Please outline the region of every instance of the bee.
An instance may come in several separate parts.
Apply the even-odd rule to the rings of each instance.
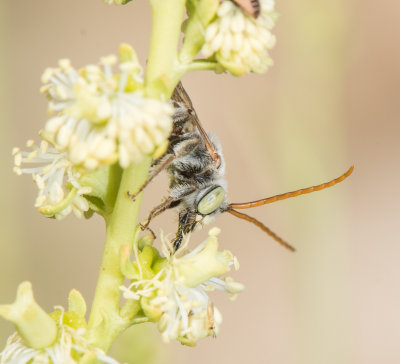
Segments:
[[[260,0],[232,0],[232,2],[236,4],[238,6],[246,13],[256,19],[259,15],[261,10],[261,7]]]
[[[200,123],[191,101],[180,82],[176,87],[171,98],[171,102],[175,109],[173,117],[173,128],[169,138],[169,144],[166,153],[153,163],[152,169],[147,180],[134,195],[127,192],[132,201],[146,187],[151,180],[163,170],[166,169],[170,177],[169,194],[160,204],[152,209],[147,219],[142,225],[142,229],[147,229],[152,219],[166,210],[177,207],[179,211],[179,220],[178,229],[173,244],[175,251],[179,248],[185,235],[210,223],[221,213],[227,212],[237,217],[253,223],[287,249],[295,252],[295,249],[266,226],[255,218],[243,213],[237,210],[254,207],[328,188],[342,181],[352,173],[353,166],[345,173],[339,177],[328,182],[318,185],[250,202],[240,203],[228,203],[226,195],[225,163],[220,142],[214,134],[205,132]]]
[[[207,313],[208,329],[209,335],[215,338],[216,338],[215,324],[215,320],[214,317],[215,313],[214,306],[212,302],[208,302],[207,309]]]

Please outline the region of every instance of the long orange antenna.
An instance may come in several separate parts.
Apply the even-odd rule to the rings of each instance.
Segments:
[[[262,223],[256,219],[248,215],[232,209],[228,207],[226,211],[237,217],[253,223],[265,232],[281,245],[293,252],[295,251],[295,248],[286,242],[281,238]]]
[[[243,203],[232,203],[228,205],[228,211],[232,213],[232,209],[245,209],[259,206],[271,203],[277,201],[313,192],[322,190],[333,186],[341,182],[349,176],[353,172],[354,166],[351,166],[344,174],[337,178],[325,183],[318,185],[289,192],[282,194],[277,195],[267,198],[255,201]]]

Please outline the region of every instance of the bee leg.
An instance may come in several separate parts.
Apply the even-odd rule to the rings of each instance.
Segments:
[[[174,251],[175,252],[177,251],[182,243],[184,236],[184,234],[186,234],[192,231],[195,225],[194,213],[190,212],[186,212],[186,213],[181,214],[179,218],[179,225],[177,233],[173,243]]]
[[[176,252],[179,248],[182,243],[183,238],[183,234],[180,230],[180,232],[178,232],[176,237],[175,238],[173,242],[173,251]]]
[[[161,158],[160,162],[155,165],[153,170],[150,172],[149,176],[143,185],[139,189],[139,190],[132,195],[128,190],[127,194],[129,198],[134,202],[139,193],[141,193],[146,187],[160,172],[166,168],[176,159],[188,154],[194,150],[198,145],[198,138],[192,138],[178,144],[174,150],[174,154],[168,154]]]
[[[144,226],[140,223],[139,225],[142,231],[147,230],[149,231],[152,236],[155,241],[157,237],[153,230],[147,226],[146,227]]]
[[[169,154],[164,157],[155,167],[150,173],[149,177],[148,178],[145,182],[139,189],[136,193],[132,194],[128,191],[127,193],[129,198],[134,202],[139,193],[143,191],[148,184],[163,170],[177,157],[173,154]]]
[[[127,194],[129,198],[134,202],[139,193],[141,193],[146,187],[160,172],[166,168],[176,159],[188,154],[194,150],[198,145],[198,138],[192,138],[178,144],[174,149],[174,153],[168,154],[161,158],[161,159],[158,163],[150,173],[148,178],[145,182],[139,189],[136,193],[132,194],[128,191]]]
[[[149,215],[145,222],[140,224],[142,230],[148,229],[151,219],[157,216],[169,208],[172,203],[174,202],[174,198],[170,197],[167,198],[167,199],[157,206],[155,207],[151,210]]]

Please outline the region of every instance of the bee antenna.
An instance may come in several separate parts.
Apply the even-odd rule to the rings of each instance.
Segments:
[[[318,185],[289,192],[282,194],[277,195],[267,198],[255,201],[242,203],[232,203],[228,205],[228,209],[245,209],[259,206],[282,200],[289,198],[298,196],[300,195],[318,191],[331,187],[341,182],[349,176],[353,172],[354,166],[351,166],[346,172],[337,178],[325,183]]]
[[[226,211],[237,217],[250,222],[254,224],[270,236],[276,241],[283,246],[293,252],[295,251],[295,248],[286,242],[262,223],[253,217],[235,210],[230,207],[229,206],[226,210]]]

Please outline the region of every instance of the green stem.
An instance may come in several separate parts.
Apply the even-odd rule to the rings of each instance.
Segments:
[[[119,304],[121,292],[119,288],[123,283],[124,277],[120,270],[120,247],[124,245],[128,245],[132,244],[140,206],[142,195],[141,193],[134,202],[128,197],[127,192],[133,193],[139,189],[141,185],[145,182],[151,162],[151,157],[145,157],[143,161],[139,164],[128,167],[123,173],[114,209],[111,215],[106,218],[106,241],[97,285],[95,295],[89,320],[89,330],[88,337],[93,344],[107,351],[116,336],[128,326],[128,321],[120,317]]]
[[[179,53],[179,60],[182,64],[186,65],[191,63],[203,46],[205,41],[204,37],[206,29],[214,17],[220,4],[219,0],[191,0],[187,2],[189,16],[185,23],[183,44]]]
[[[147,319],[132,318],[132,314],[136,314],[140,308],[136,305],[126,306],[121,311],[119,305],[121,294],[119,287],[123,284],[124,277],[120,269],[120,250],[121,246],[132,244],[140,206],[142,194],[138,196],[134,203],[128,198],[127,191],[133,193],[141,187],[146,179],[151,162],[151,157],[146,157],[141,164],[130,166],[123,172],[114,208],[111,213],[105,215],[106,223],[106,241],[96,290],[89,321],[88,338],[93,345],[107,351],[117,335],[130,325]],[[185,5],[185,0],[150,0],[153,16],[151,41],[145,79],[145,90],[147,96],[168,100],[172,93],[174,88],[185,71],[179,64],[177,57],[181,26]]]
[[[52,216],[66,208],[67,206],[71,204],[72,201],[76,195],[78,190],[77,188],[73,187],[66,197],[61,202],[54,206],[50,205],[43,206],[38,209],[41,214],[48,216]]]
[[[185,0],[150,0],[153,17],[153,24],[151,37],[149,55],[146,70],[145,84],[147,96],[169,100],[174,88],[179,81],[181,73],[177,72],[178,64],[177,57],[178,47],[181,29],[181,24],[185,7]]]
[[[218,71],[222,72],[224,70],[218,62],[206,60],[196,60],[191,63],[185,65],[181,65],[182,73],[186,73],[191,71],[208,70],[212,70],[218,72]]]

